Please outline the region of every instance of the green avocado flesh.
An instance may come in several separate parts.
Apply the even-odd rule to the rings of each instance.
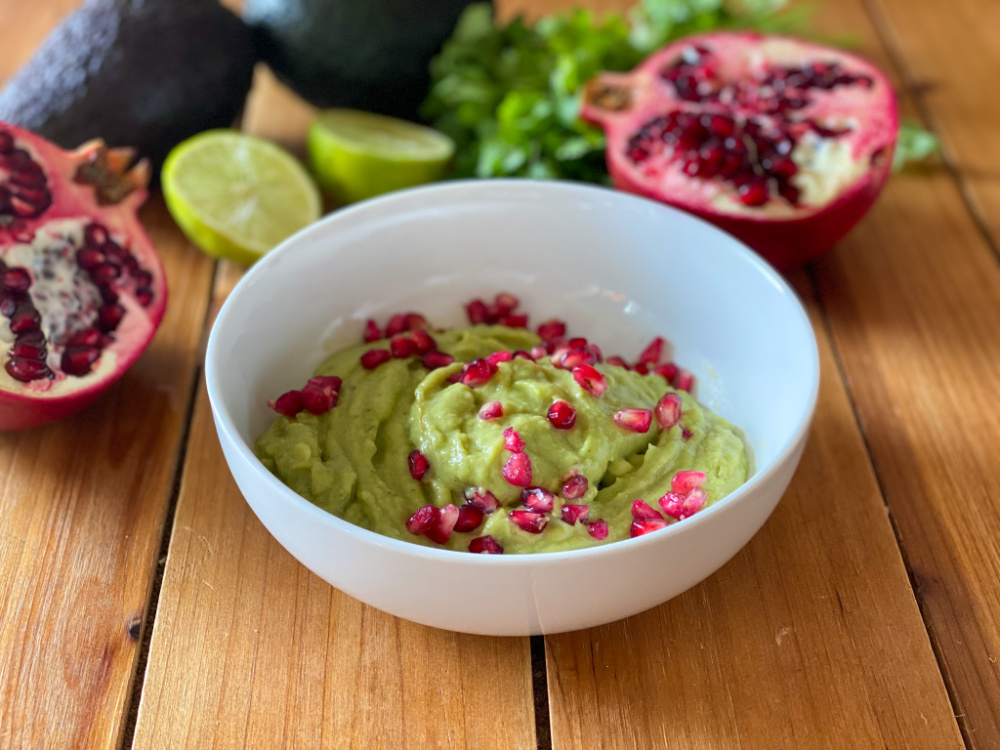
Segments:
[[[257,440],[256,451],[263,464],[293,490],[325,510],[361,527],[395,538],[428,546],[441,546],[406,529],[405,522],[421,505],[461,505],[468,488],[491,490],[502,506],[472,532],[453,533],[444,548],[465,551],[474,537],[492,535],[508,553],[554,552],[595,546],[629,538],[632,500],[643,498],[655,508],[678,470],[694,470],[706,473],[707,505],[719,501],[746,481],[749,469],[745,447],[731,425],[681,390],[682,416],[677,426],[660,431],[655,419],[647,434],[629,431],[615,424],[612,416],[621,408],[652,408],[671,387],[659,375],[642,375],[616,366],[596,365],[607,378],[607,390],[598,399],[578,386],[570,372],[554,367],[546,357],[536,361],[520,358],[499,364],[495,376],[477,389],[447,381],[465,362],[502,350],[530,350],[540,339],[525,329],[481,325],[433,334],[439,349],[457,358],[454,364],[428,372],[418,357],[391,360],[370,371],[360,366],[360,355],[386,341],[349,347],[327,358],[315,373],[342,377],[338,406],[319,417],[303,411],[293,419],[279,416]],[[500,471],[511,454],[504,447],[503,429],[513,427],[524,441],[533,469],[532,483],[556,494],[555,508],[542,534],[527,533],[508,520],[508,513],[519,508],[521,488],[507,483]],[[559,491],[565,477],[575,469],[590,482],[586,496],[571,502],[589,504],[591,521],[605,519],[610,533],[604,542],[591,537],[585,524],[569,525],[561,520]],[[554,400],[567,401],[577,412],[576,424],[569,430],[556,429],[545,416]],[[415,447],[429,459],[431,469],[420,482],[411,478],[406,458]],[[479,418],[480,407],[491,400],[503,403],[503,416],[489,421]]]

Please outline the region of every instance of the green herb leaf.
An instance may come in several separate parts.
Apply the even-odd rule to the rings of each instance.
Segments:
[[[936,135],[922,127],[918,122],[910,120],[904,120],[900,125],[896,147],[893,160],[892,171],[897,172],[909,164],[922,161],[933,155],[940,154],[940,142]]]

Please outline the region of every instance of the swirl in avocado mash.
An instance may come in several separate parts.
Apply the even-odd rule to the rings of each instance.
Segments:
[[[477,325],[433,334],[438,350],[454,356],[455,363],[429,371],[418,356],[390,360],[369,370],[360,365],[361,355],[385,341],[345,348],[326,359],[315,372],[342,378],[337,407],[318,416],[303,410],[291,418],[280,415],[256,442],[256,453],[265,465],[289,487],[318,506],[350,522],[388,536],[420,544],[466,551],[472,540],[489,535],[508,553],[551,552],[581,548],[627,539],[633,522],[632,502],[641,497],[653,504],[671,490],[671,478],[679,471],[704,472],[705,505],[719,501],[746,481],[749,461],[743,444],[731,425],[680,390],[681,414],[678,424],[662,431],[654,418],[648,432],[636,432],[617,425],[613,416],[623,408],[652,409],[671,387],[663,377],[605,364],[594,365],[606,380],[607,390],[597,398],[582,387],[568,370],[557,368],[544,356],[536,361],[520,357],[499,363],[488,381],[475,387],[452,381],[466,363],[498,351],[531,350],[541,339],[527,330],[496,325]],[[443,545],[407,530],[406,521],[423,506],[461,505],[469,492],[491,491],[501,506],[472,531],[451,533]],[[520,487],[505,479],[502,470],[513,453],[505,448],[504,429],[514,428],[531,463],[531,485],[545,488],[556,496],[541,533],[529,533],[508,518],[512,511],[523,510]],[[608,527],[607,539],[596,539],[586,523],[566,523],[559,512],[565,502],[589,505],[589,521],[604,520]],[[565,401],[577,412],[571,429],[556,429],[545,415],[555,401]],[[559,495],[564,483],[574,472],[588,479],[585,496],[568,502]],[[418,482],[410,474],[407,457],[416,449],[429,461],[430,469]],[[483,420],[479,410],[489,402],[502,403],[502,416]]]

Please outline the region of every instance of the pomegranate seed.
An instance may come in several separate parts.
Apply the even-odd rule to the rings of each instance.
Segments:
[[[631,368],[626,361],[622,358],[618,356],[612,356],[607,359],[607,364],[621,367],[629,371]]]
[[[597,360],[593,353],[585,348],[577,348],[569,351],[561,357],[557,366],[563,369],[571,370],[582,365],[593,365]],[[554,357],[559,353],[557,349],[557,353],[552,356]]]
[[[408,531],[415,535],[422,535],[435,526],[441,511],[435,505],[424,505],[415,512],[407,521],[405,525]]]
[[[636,520],[632,522],[630,529],[630,537],[634,538],[640,536],[662,529],[668,526],[669,522],[660,517],[658,520]]]
[[[635,499],[631,506],[631,512],[634,519],[641,520],[662,520],[662,515],[657,510],[641,499]]]
[[[564,522],[570,525],[574,525],[578,522],[582,523],[586,523],[589,517],[589,505],[583,504],[567,504],[562,506],[561,511],[561,517]]]
[[[82,248],[76,252],[77,265],[84,270],[90,271],[104,262],[105,256],[101,251],[94,248]]]
[[[569,430],[575,425],[576,419],[576,411],[570,404],[561,400],[557,400],[551,405],[547,413],[547,418],[554,427],[563,430]]]
[[[323,388],[328,388],[338,392],[342,386],[342,379],[337,376],[329,376],[319,375],[311,378],[307,381],[307,384],[317,386]]]
[[[460,382],[471,388],[479,387],[486,384],[490,379],[495,371],[495,367],[493,367],[484,359],[480,358],[473,360],[466,365]]]
[[[116,303],[109,303],[102,306],[98,312],[98,324],[102,331],[107,332],[113,331],[117,328],[125,314],[124,308],[120,305]]]
[[[47,350],[44,342],[36,342],[27,340],[27,336],[23,336],[16,339],[10,351],[12,356],[42,361],[46,359],[47,355]]]
[[[646,363],[638,362],[632,369],[637,373],[643,375],[649,374],[649,367]]]
[[[498,294],[495,299],[494,305],[501,315],[508,315],[514,311],[520,304],[520,300],[515,296],[509,293],[504,292]]]
[[[621,428],[632,431],[642,433],[648,432],[650,428],[652,419],[652,410],[646,409],[641,409],[629,408],[620,410],[616,412],[613,418],[614,422]]]
[[[452,364],[455,361],[453,356],[439,351],[433,351],[426,354],[423,358],[422,363],[425,368],[432,370]],[[455,373],[460,376],[462,373]]]
[[[412,331],[410,338],[416,354],[421,355],[427,354],[435,350],[436,346],[435,340],[424,330],[419,328]]]
[[[513,358],[520,358],[528,360],[533,360],[533,359],[530,353],[524,350],[517,350],[513,352]]]
[[[678,374],[673,383],[674,387],[679,390],[681,390],[691,393],[694,383],[694,375],[689,371],[684,369],[680,369]]]
[[[685,428],[683,429],[682,430],[682,437],[684,440],[688,440],[693,437],[693,432]]]
[[[301,393],[297,390],[293,390],[283,394],[273,401],[268,401],[268,407],[280,414],[289,418],[293,418],[304,409],[304,401]]]
[[[701,487],[695,487],[686,494],[679,494],[675,492],[668,493],[659,499],[659,504],[666,515],[679,520],[689,517],[703,508],[707,499],[707,494]]]
[[[475,299],[466,305],[466,310],[469,320],[472,325],[484,324],[488,322],[488,312],[487,307],[484,301],[480,299]]]
[[[490,368],[494,371],[498,364],[512,360],[513,356],[511,352],[505,350],[501,350],[491,354],[485,359]]]
[[[501,469],[501,474],[506,481],[515,486],[524,487],[530,485],[532,477],[532,468],[530,459],[525,452],[513,452]]]
[[[658,365],[662,359],[663,349],[665,342],[662,337],[655,337],[652,341],[643,351],[639,356],[639,362],[645,363],[651,365]]]
[[[427,537],[438,544],[445,544],[450,538],[459,517],[459,509],[451,503],[441,507],[435,523],[425,532]]]
[[[547,525],[548,520],[543,513],[523,510],[515,510],[510,512],[508,519],[524,531],[534,534],[538,534],[542,532]]]
[[[404,333],[392,335],[390,342],[390,351],[393,358],[402,359],[412,356],[414,352],[414,346],[410,338]]]
[[[385,334],[386,337],[390,337],[406,331],[406,316],[403,314],[395,314],[390,319],[386,327]]]
[[[372,349],[361,355],[360,360],[361,364],[364,369],[371,370],[390,360],[392,356],[389,350],[383,349]]]
[[[472,539],[469,544],[469,552],[477,554],[503,554],[504,551],[502,546],[493,536],[486,535]]]
[[[479,411],[479,417],[484,420],[491,420],[499,418],[503,415],[503,407],[501,402],[497,401],[492,401],[484,404]]]
[[[487,306],[486,321],[489,324],[496,324],[505,314],[502,308],[499,307],[495,304],[491,304]]]
[[[505,449],[514,452],[520,452],[524,450],[525,444],[513,427],[508,427],[503,430],[503,435],[505,443]]]
[[[152,283],[152,274],[147,271],[142,270],[138,270],[137,262],[129,255],[129,260],[136,264],[135,267],[136,270],[132,270],[131,272],[137,286],[144,287],[149,287]]]
[[[601,541],[607,538],[609,533],[609,528],[607,522],[601,518],[587,524],[588,533],[596,540]]]
[[[427,329],[428,325],[426,318],[422,315],[414,312],[405,313],[404,320],[405,331],[414,331]]]
[[[661,430],[665,430],[670,429],[677,424],[681,416],[681,408],[682,402],[680,397],[675,392],[667,392],[660,400],[657,404],[654,410],[658,425]]]
[[[46,363],[36,360],[17,357],[11,357],[5,364],[5,368],[10,376],[22,382],[28,382],[50,376],[52,374]]]
[[[364,337],[364,343],[370,343],[376,341],[382,338],[382,333],[375,321],[371,319],[368,319],[365,324]]]
[[[544,342],[565,336],[566,330],[566,324],[558,319],[553,319],[540,325],[538,329],[538,335]]]
[[[704,472],[687,470],[677,472],[673,477],[671,481],[671,488],[673,492],[680,494],[686,494],[706,481],[706,476]]]
[[[607,385],[605,377],[593,367],[589,365],[581,365],[573,369],[572,374],[576,382],[585,390],[595,397],[599,397],[605,392]]]
[[[102,334],[94,329],[85,329],[74,333],[66,341],[66,346],[103,346],[102,342]]]
[[[84,242],[87,246],[94,247],[100,247],[106,244],[110,238],[108,230],[100,224],[92,223],[86,226],[84,230]]]
[[[679,369],[677,365],[673,363],[668,363],[656,368],[655,373],[665,378],[669,383],[673,383],[679,372]]]
[[[582,337],[575,337],[566,342],[567,346],[571,349],[575,349],[580,348],[587,346],[588,342],[586,338]]]
[[[16,334],[40,329],[41,318],[38,312],[30,302],[26,302],[16,307],[10,318],[9,325],[11,331]]]
[[[339,384],[333,388],[333,382],[338,382],[339,378],[324,378],[312,378],[301,390],[301,396],[305,410],[315,415],[326,413],[337,405]]]
[[[459,532],[469,532],[479,527],[483,521],[484,515],[483,509],[473,504],[464,504],[458,510],[458,516],[454,527],[454,531]]]
[[[18,267],[8,269],[3,273],[2,282],[5,289],[12,294],[22,294],[26,292],[31,285],[31,277],[25,269]]]
[[[768,188],[766,179],[762,178],[758,178],[740,186],[737,190],[737,195],[740,201],[745,205],[752,207],[756,207],[766,204],[768,200]]]
[[[411,477],[415,480],[420,481],[426,475],[430,468],[429,460],[419,450],[415,449],[408,454],[408,466]]]
[[[89,272],[94,283],[99,285],[109,283],[119,277],[121,272],[119,268],[111,263],[105,262],[90,270]]]
[[[148,307],[154,297],[152,290],[147,287],[140,287],[135,290],[134,296],[141,306]]]
[[[589,487],[589,483],[586,477],[577,473],[564,482],[561,492],[562,496],[568,500],[573,500],[582,498],[587,492]]]
[[[511,314],[503,317],[499,321],[501,325],[513,328],[527,328],[528,322],[528,314]]]
[[[466,502],[482,509],[485,514],[489,515],[496,511],[499,506],[499,502],[491,491],[479,489],[470,489],[465,494]]]
[[[91,371],[93,363],[100,357],[100,349],[89,347],[71,347],[64,350],[61,359],[61,368],[66,375],[81,376],[88,374]]]
[[[551,492],[540,487],[528,487],[521,491],[521,503],[529,510],[542,513],[548,513],[553,511],[555,496]]]
[[[463,375],[463,371],[456,371],[448,376],[446,380],[449,384],[455,384],[460,383]]]

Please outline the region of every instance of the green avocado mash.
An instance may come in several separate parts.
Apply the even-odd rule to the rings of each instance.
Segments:
[[[319,417],[304,411],[292,419],[280,417],[258,438],[255,451],[266,467],[296,492],[322,508],[353,523],[388,536],[428,546],[439,546],[426,537],[412,535],[404,525],[421,505],[461,505],[468,488],[489,489],[502,505],[473,532],[453,533],[445,548],[466,551],[472,538],[491,534],[508,553],[550,552],[582,548],[629,538],[632,500],[643,498],[655,508],[678,470],[704,471],[708,505],[719,500],[747,481],[748,459],[743,443],[726,420],[705,409],[689,394],[679,390],[683,413],[677,426],[660,431],[655,419],[647,433],[630,432],[614,423],[613,416],[621,408],[652,408],[671,386],[659,375],[642,375],[616,366],[596,365],[607,379],[607,391],[598,399],[580,387],[569,371],[554,367],[546,357],[536,361],[520,358],[501,363],[487,384],[474,388],[447,381],[464,363],[500,350],[530,350],[540,339],[525,329],[481,325],[433,334],[439,350],[455,356],[456,363],[429,372],[418,357],[391,360],[369,371],[360,366],[362,353],[385,342],[349,347],[331,355],[316,372],[343,378],[337,407]],[[513,427],[524,441],[533,469],[532,485],[547,488],[557,496],[554,512],[542,534],[528,533],[506,519],[509,511],[519,509],[521,488],[509,484],[500,473],[510,454],[504,447],[503,429]],[[583,523],[569,525],[560,519],[562,481],[574,469],[589,480],[586,496],[572,502],[589,504],[591,521],[604,518],[611,530],[605,541],[594,540]],[[551,404],[561,398],[578,413],[572,430],[555,429],[545,416]],[[427,457],[431,468],[421,482],[411,478],[406,458],[415,447]],[[490,400],[503,403],[503,416],[489,421],[480,418],[479,409]]]

